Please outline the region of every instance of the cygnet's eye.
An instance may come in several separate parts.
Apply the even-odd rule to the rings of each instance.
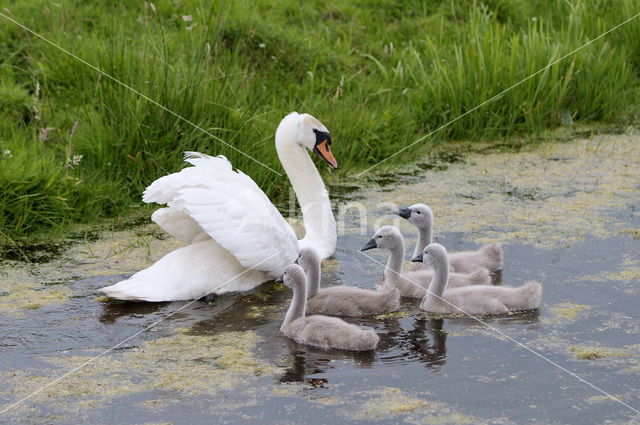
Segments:
[[[381,239],[382,237],[383,236],[379,235],[378,234],[377,239]]]
[[[422,214],[421,213],[419,210],[415,212],[418,214]]]

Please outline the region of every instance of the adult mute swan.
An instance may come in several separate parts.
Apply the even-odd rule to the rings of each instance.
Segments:
[[[449,262],[446,249],[441,244],[433,243],[425,248],[422,255],[411,260],[416,262],[423,261],[428,262],[435,272],[426,294],[420,304],[420,308],[427,311],[437,313],[499,314],[513,311],[534,309],[539,307],[542,293],[542,286],[536,282],[528,282],[520,287],[514,288],[479,285],[459,288],[447,289],[447,284],[449,280]]]
[[[390,286],[398,289],[402,297],[423,298],[434,275],[434,271],[430,269],[403,272],[403,267],[405,247],[403,236],[397,228],[392,226],[382,226],[360,251],[365,251],[370,249],[381,248],[389,251],[388,261],[384,271],[379,289]],[[472,285],[486,285],[490,283],[489,272],[483,267],[470,274],[452,273],[449,277],[451,285],[457,287]]]
[[[320,257],[315,249],[307,247],[301,250],[296,262],[305,271],[307,278],[307,302],[306,311],[310,314],[322,314],[349,317],[361,317],[392,312],[399,308],[400,294],[397,289],[389,285],[378,291],[365,289],[352,286],[332,286],[320,289],[321,273]]]
[[[280,330],[286,336],[299,343],[326,349],[330,348],[357,351],[364,351],[376,349],[379,338],[373,330],[364,330],[355,325],[347,323],[339,318],[317,315],[306,316],[306,307],[307,289],[306,276],[301,266],[295,264],[287,266],[281,280],[293,290],[293,298]]]
[[[300,242],[291,227],[252,179],[240,171],[233,171],[230,162],[223,156],[215,157],[188,151],[184,160],[193,166],[157,179],[144,192],[143,201],[168,205],[155,211],[151,218],[166,231],[187,245],[169,253],[153,265],[114,285],[99,290],[116,299],[157,302],[196,299],[205,295],[247,290],[282,275],[286,266],[296,260],[300,247],[314,246],[323,260],[334,253],[337,239],[335,223],[328,195],[321,177],[306,150],[312,150],[336,169],[337,163],[330,149],[331,137],[325,126],[311,115],[293,112],[283,119],[276,130],[275,141],[278,157],[294,189],[302,210],[306,235]]]
[[[452,272],[468,273],[483,267],[493,272],[501,270],[503,266],[503,251],[500,243],[493,243],[485,245],[476,251],[467,251],[452,253],[449,254],[450,267]],[[425,247],[433,242],[433,214],[431,209],[425,204],[416,204],[409,207],[401,208],[395,212],[401,217],[406,219],[419,230],[418,239],[414,250],[413,257],[421,255]],[[425,263],[422,268],[428,267]]]

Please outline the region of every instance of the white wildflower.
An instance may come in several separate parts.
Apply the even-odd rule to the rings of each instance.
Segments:
[[[191,22],[193,20],[192,15],[182,15],[182,20],[185,22]]]
[[[79,165],[83,157],[83,155],[75,154],[77,155],[73,155],[73,157],[67,157],[67,162],[66,160],[65,168],[73,168],[78,165]]]
[[[153,3],[149,3],[151,9],[155,14],[156,12],[156,8],[154,4]]]
[[[9,158],[12,158],[13,156],[10,150],[6,150],[3,152],[4,156],[5,156]]]
[[[35,97],[36,99],[39,98],[40,92],[40,86],[39,81],[36,81],[35,92]]]
[[[34,118],[36,121],[40,121],[41,120],[41,116],[40,112],[36,106],[34,104],[33,108],[34,112]]]
[[[262,49],[266,48],[266,45],[264,43],[260,43],[259,46],[259,48],[263,48]]]

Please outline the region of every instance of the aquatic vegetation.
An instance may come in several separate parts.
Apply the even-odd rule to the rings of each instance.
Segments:
[[[246,387],[249,382],[277,373],[279,369],[254,355],[255,346],[263,340],[253,332],[225,332],[209,336],[190,335],[188,329],[176,329],[176,334],[140,343],[138,347],[134,347],[102,357],[77,373],[70,376],[50,390],[36,396],[42,408],[48,406],[64,413],[94,407],[114,398],[156,390],[165,390],[189,396],[214,395],[241,386]],[[13,379],[13,392],[15,397],[27,394],[51,380],[52,376],[44,375],[40,370],[21,372]],[[83,364],[92,357],[92,353],[81,355],[43,358],[42,360],[68,370]]]
[[[629,357],[633,354],[617,351],[613,351],[610,349],[598,347],[575,346],[571,346],[569,350],[577,359],[584,360],[593,360],[601,358],[610,357]]]
[[[397,205],[410,205],[416,202],[426,202],[435,213],[434,234],[436,241],[443,232],[459,232],[478,243],[500,242],[507,245],[510,240],[544,248],[565,247],[589,237],[605,238],[614,234],[617,227],[629,228],[627,224],[612,213],[635,201],[640,193],[636,182],[640,180],[640,170],[635,161],[640,152],[636,136],[623,135],[607,136],[601,148],[596,153],[585,149],[591,141],[582,139],[564,143],[547,143],[523,152],[496,152],[474,155],[474,162],[452,164],[445,174],[434,170],[421,171],[420,178],[394,186],[393,202]],[[359,193],[363,207],[369,211],[376,211],[381,203],[388,200],[388,193],[379,188],[366,188]],[[505,189],[514,187],[544,193],[545,197],[515,198]],[[411,226],[404,225],[408,235],[416,233]],[[476,194],[475,199],[461,196],[470,193]],[[382,219],[382,224],[390,223],[393,217]]]
[[[63,285],[48,286],[34,282],[19,282],[9,281],[3,284],[0,293],[0,314],[8,314],[20,316],[25,315],[25,310],[35,310],[42,307],[63,304],[67,301],[73,292],[67,287]]]
[[[388,416],[394,416],[400,414],[406,414],[418,410],[426,409],[433,412],[436,405],[425,400],[408,394],[400,388],[395,388],[389,387],[387,388],[382,388],[376,391],[377,397],[373,398],[363,405],[360,411],[355,415],[357,416],[378,418]]]
[[[571,303],[562,303],[560,304],[554,305],[550,307],[551,311],[556,315],[568,319],[575,319],[582,310],[589,309],[590,307],[586,305],[577,304]]]

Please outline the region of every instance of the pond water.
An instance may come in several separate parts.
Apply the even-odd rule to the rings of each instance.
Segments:
[[[373,288],[383,268],[358,252],[379,224],[394,223],[387,202],[405,205],[425,201],[435,212],[435,237],[452,251],[473,248],[490,241],[503,242],[505,265],[499,280],[507,287],[538,279],[544,288],[541,310],[496,317],[437,317],[418,310],[418,300],[402,300],[400,312],[351,322],[375,329],[381,339],[375,354],[318,350],[293,343],[278,332],[291,296],[289,288],[270,282],[250,292],[224,295],[211,302],[127,303],[104,300],[95,289],[121,279],[156,260],[179,245],[149,225],[105,233],[97,240],[74,244],[58,258],[38,265],[6,260],[0,266],[0,411],[68,372],[79,369],[0,416],[1,423],[317,423],[336,422],[457,424],[461,423],[640,424],[640,378],[640,149],[637,135],[619,135],[538,146],[528,152],[473,154],[457,163],[399,175],[392,184],[353,192],[338,202],[362,202],[367,211],[365,232],[353,209],[346,212],[335,258],[324,263],[323,282]],[[410,247],[415,241],[415,232],[407,223],[399,223]],[[606,391],[632,408],[620,404],[576,377]],[[134,335],[122,345],[92,361],[97,354]],[[385,253],[373,251],[371,255],[385,262]],[[517,340],[549,361],[517,345]],[[182,308],[150,329],[145,328]]]

